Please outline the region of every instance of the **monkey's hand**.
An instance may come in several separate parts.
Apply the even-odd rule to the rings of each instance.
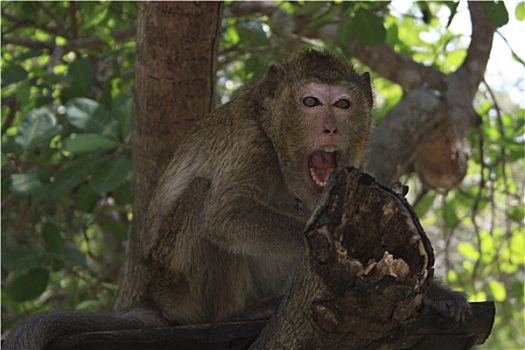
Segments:
[[[452,290],[438,281],[432,281],[427,290],[423,303],[423,315],[437,315],[438,317],[436,321],[438,326],[447,329],[451,329],[463,324],[466,319],[471,315],[470,305],[465,294],[464,293]]]

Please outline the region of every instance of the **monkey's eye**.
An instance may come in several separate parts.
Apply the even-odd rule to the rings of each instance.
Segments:
[[[348,109],[350,106],[350,101],[349,101],[346,99],[341,99],[335,102],[334,106],[341,109]]]
[[[307,97],[303,99],[303,104],[308,107],[312,107],[316,106],[321,105],[320,101],[317,98],[313,97]]]

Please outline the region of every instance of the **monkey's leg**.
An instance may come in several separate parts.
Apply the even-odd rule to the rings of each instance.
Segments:
[[[244,311],[231,317],[226,320],[230,321],[260,320],[269,319],[275,312],[279,304],[283,297],[278,297],[276,298],[266,299],[254,304],[249,305]]]
[[[164,208],[157,208],[151,207],[148,220],[159,220],[161,223],[154,235],[145,235],[145,255],[148,266],[149,279],[143,299],[147,305],[152,304],[160,310],[166,319],[175,324],[183,324],[206,320],[206,313],[202,306],[202,293],[197,293],[191,287],[189,279],[194,278],[203,264],[206,255],[198,239],[200,230],[202,212],[208,195],[211,183],[208,179],[198,177],[190,181],[179,195]],[[160,212],[160,217],[156,216]]]

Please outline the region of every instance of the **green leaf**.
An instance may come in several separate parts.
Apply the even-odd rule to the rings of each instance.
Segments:
[[[16,93],[16,98],[18,102],[20,105],[24,105],[29,102],[29,100],[31,96],[31,86],[28,82],[24,82],[18,86]]]
[[[525,20],[525,2],[521,2],[516,6],[515,11],[515,15],[516,19],[521,20],[521,21]]]
[[[5,291],[8,296],[13,300],[19,302],[31,300],[36,298],[44,292],[49,282],[49,271],[43,268],[38,267],[27,272],[15,276],[11,282],[6,286]]]
[[[503,1],[498,1],[497,3],[493,1],[480,1],[479,3],[488,20],[489,20],[494,27],[498,28],[508,23],[509,19],[509,15]]]
[[[77,203],[76,209],[81,212],[88,213],[92,213],[96,205],[100,198],[100,195],[96,192],[88,185],[82,185],[76,193],[76,205]]]
[[[74,266],[80,266],[84,268],[88,267],[86,256],[84,253],[79,250],[79,248],[75,246],[70,244],[66,244],[66,256],[70,262],[72,262]]]
[[[108,6],[105,4],[100,4],[100,6],[97,6],[97,10],[93,12],[91,16],[89,16],[89,18],[84,25],[84,29],[87,29],[93,27],[99,26],[101,22],[105,19],[108,13],[108,8],[106,7],[102,9],[101,8],[101,6],[103,6]]]
[[[343,50],[348,51],[348,47],[355,36],[353,31],[352,24],[354,19],[347,15],[344,15],[337,29],[337,40],[339,45]]]
[[[428,211],[432,206],[435,200],[435,194],[429,192],[418,202],[416,207],[414,208],[419,218],[420,217],[421,217],[428,212]]]
[[[69,65],[68,71],[68,75],[71,79],[71,83],[70,87],[74,90],[79,90],[84,95],[89,95],[94,78],[94,72],[92,64],[90,60],[86,58],[79,58]]]
[[[23,271],[38,267],[42,265],[46,261],[47,257],[46,253],[39,247],[35,246],[36,247],[12,248],[2,253],[2,269],[10,271]]]
[[[502,283],[494,279],[490,280],[488,284],[492,294],[495,300],[501,302],[506,300],[506,295],[507,295],[505,287]]]
[[[120,222],[115,220],[106,219],[104,220],[100,220],[98,223],[102,229],[114,235],[119,239],[123,241],[125,241],[128,237],[128,227],[124,224]]]
[[[2,80],[2,85],[7,85],[19,82],[26,79],[28,77],[28,73],[25,69],[20,66],[15,64],[11,64],[4,68],[2,68],[2,72],[1,76]]]
[[[512,255],[512,260],[517,262],[516,263],[516,264],[521,263],[519,262],[523,263],[523,259],[525,256],[525,239],[522,233],[523,232],[517,231],[512,237],[509,244],[511,253]]]
[[[70,124],[83,131],[96,133],[116,137],[116,125],[115,121],[111,116],[108,110],[102,105],[93,100],[85,98],[74,98],[67,102],[66,106],[66,117]]]
[[[119,95],[113,103],[111,111],[118,124],[119,134],[121,139],[125,140],[132,131],[133,100],[132,96],[128,94],[123,95]]]
[[[475,261],[479,259],[480,255],[479,251],[471,244],[466,242],[463,242],[459,243],[457,248],[459,253],[463,256],[467,258]]]
[[[114,189],[126,179],[131,170],[131,157],[125,156],[116,160],[108,159],[105,163],[101,165],[99,171],[94,174],[91,183],[92,188],[96,191],[100,193],[108,192]]]
[[[457,9],[460,2],[458,1],[445,1],[444,4],[449,7],[451,13],[450,14],[446,27],[448,28],[457,13]]]
[[[446,204],[444,215],[445,222],[448,228],[452,228],[458,223],[459,219],[459,218],[457,214],[458,210],[458,206],[457,195],[454,193],[449,193],[449,194],[446,201],[447,201],[447,206]]]
[[[418,1],[416,2],[422,14],[422,18],[424,23],[428,25],[431,21],[433,16],[429,6],[427,2],[425,1]]]
[[[522,304],[522,306],[525,300],[525,294],[523,291],[525,290],[525,286],[523,281],[517,280],[515,282],[514,280],[511,287],[512,291],[512,295],[513,294],[518,298],[518,302]]]
[[[43,55],[44,53],[45,52],[41,49],[31,49],[26,51],[19,56],[17,58],[18,61],[23,61],[27,59],[38,57]]]
[[[52,223],[47,222],[42,224],[41,230],[43,239],[46,245],[51,252],[61,255],[65,252],[64,240],[62,236],[58,227]]]
[[[131,204],[132,202],[132,194],[131,187],[132,187],[129,179],[125,179],[127,180],[125,181],[112,191],[113,196],[117,202],[117,203],[122,204]]]
[[[82,153],[101,152],[117,148],[120,144],[118,142],[108,137],[97,134],[86,133],[84,134],[76,135],[65,140],[64,139],[63,149],[70,152],[79,154]]]
[[[108,157],[100,157],[94,158],[84,157],[70,163],[59,172],[56,174],[54,182],[50,183],[49,194],[56,197],[68,192],[75,187],[87,179],[88,176],[97,172],[100,165],[107,161]]]
[[[22,195],[27,195],[32,193],[40,187],[41,183],[36,173],[24,173],[20,174],[13,174],[10,176],[11,182],[11,188],[14,193]]]
[[[267,41],[267,37],[266,33],[262,28],[262,24],[258,21],[248,21],[238,22],[236,25],[236,30],[239,36],[241,43],[246,42],[254,45],[266,43]]]
[[[397,24],[391,24],[387,29],[387,35],[385,39],[385,42],[389,44],[390,46],[394,46],[400,42],[399,37],[399,28]]]
[[[62,130],[61,126],[57,125],[54,115],[46,109],[37,109],[31,111],[24,115],[18,127],[18,134],[15,138],[15,143],[22,147],[23,150],[27,152],[31,152],[38,147],[48,145],[50,140]]]
[[[225,40],[228,42],[232,45],[237,45],[235,44],[239,43],[239,36],[236,30],[233,26],[228,26],[225,32]]]
[[[381,19],[370,11],[361,8],[356,12],[355,19],[352,25],[352,31],[356,34],[357,38],[365,44],[371,46],[379,45],[384,43],[386,39],[386,30]]]

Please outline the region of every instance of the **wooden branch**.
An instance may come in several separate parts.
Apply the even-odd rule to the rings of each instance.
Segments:
[[[465,58],[460,68],[455,72],[459,77],[460,80],[464,80],[472,100],[484,76],[485,70],[489,59],[492,46],[495,29],[493,25],[489,22],[480,6],[479,2],[469,0],[468,4],[472,27],[472,35],[470,44]]]
[[[362,43],[355,38],[350,44],[351,51],[354,57],[355,57],[368,66],[381,76],[400,85],[406,93],[426,84],[442,90],[444,83],[445,74],[433,67],[423,65],[402,54],[396,52],[393,48],[386,44],[373,47],[367,46]]]
[[[449,117],[449,110],[446,103],[441,96],[431,89],[423,86],[406,94],[400,102],[390,111],[388,115],[376,128],[373,134],[368,151],[365,168],[382,183],[391,183],[399,180],[400,176],[407,172],[410,168],[417,149],[423,142],[428,135]]]
[[[420,314],[419,309],[426,288],[432,277],[433,254],[431,246],[414,213],[402,195],[378,183],[370,176],[349,168],[341,171],[331,178],[322,195],[305,231],[306,250],[289,293],[284,298],[277,312],[269,322],[263,321],[186,326],[157,329],[148,329],[90,333],[60,338],[53,342],[47,349],[145,349],[149,348],[166,349],[175,347],[179,349],[306,349],[314,348],[331,349],[436,349],[447,343],[447,349],[468,349],[474,345],[483,343],[489,335],[494,319],[494,304],[489,302],[473,304],[473,314],[462,327],[452,330],[441,329],[436,323],[438,316],[428,313]]]
[[[63,46],[63,53],[65,54],[71,51],[82,49],[86,49],[95,50],[103,48],[107,46],[107,43],[98,37],[88,37],[69,41]],[[27,48],[42,49],[53,51],[58,46],[52,42],[44,42],[32,39],[20,37],[6,37],[2,39],[4,45],[9,44],[27,47]],[[114,33],[113,36],[116,42],[120,42],[124,41],[135,35],[136,31],[136,26],[132,26],[125,29]]]
[[[85,350],[112,350],[116,349],[139,350],[153,349],[158,350],[170,350],[175,347],[179,350],[201,350],[224,349],[238,350],[247,349],[260,335],[268,321],[244,321],[246,322],[211,324],[148,329],[84,333],[58,339],[48,346],[46,350],[66,350],[70,349]],[[443,349],[443,344],[447,344],[447,350],[468,349],[475,345],[482,345],[489,336],[493,324],[495,308],[493,302],[483,302],[481,303],[471,303],[472,315],[462,326],[452,331],[444,331],[435,326],[435,317],[431,315],[417,319],[412,329],[406,332],[416,334],[411,336],[399,333],[392,336],[393,343],[390,348],[421,350],[430,349]],[[389,349],[385,346],[380,349]]]

